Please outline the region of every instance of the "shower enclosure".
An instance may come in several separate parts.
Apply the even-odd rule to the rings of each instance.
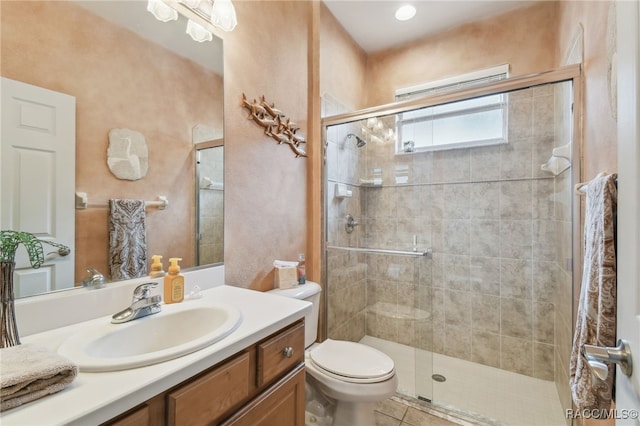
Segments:
[[[563,411],[571,407],[568,377],[573,318],[572,287],[580,277],[573,271],[579,235],[578,210],[572,188],[579,178],[580,68],[575,65],[539,74],[401,102],[357,112],[326,111],[323,121],[326,150],[324,178],[326,337],[361,342],[380,349],[394,359],[400,382],[397,397],[430,401],[432,407],[499,424],[556,425],[570,424]]]
[[[197,184],[196,203],[196,229],[197,234],[196,251],[196,265],[203,265],[223,262],[224,234],[224,147],[221,140],[196,144],[196,180]]]

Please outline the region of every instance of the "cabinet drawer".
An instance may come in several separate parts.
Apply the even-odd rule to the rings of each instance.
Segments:
[[[232,418],[225,422],[220,426],[305,426],[305,372],[303,364],[299,364],[294,370],[278,381],[241,410],[234,414]]]
[[[266,384],[279,377],[284,373],[290,370],[297,364],[304,360],[304,322],[301,321],[290,328],[259,344],[257,350],[257,386],[261,387]]]
[[[121,417],[113,422],[109,422],[109,426],[146,426],[150,424],[150,411],[148,405],[144,405],[126,415]]]
[[[237,408],[248,399],[251,390],[250,375],[250,356],[247,351],[235,358],[216,368],[195,381],[169,393],[167,397],[168,411],[168,425],[198,425],[215,422],[232,410]]]

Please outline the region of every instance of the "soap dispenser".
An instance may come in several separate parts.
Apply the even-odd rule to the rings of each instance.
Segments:
[[[163,277],[165,274],[162,263],[161,262],[162,256],[160,255],[155,255],[151,256],[153,261],[151,267],[150,278],[156,278]]]
[[[164,300],[165,304],[176,303],[182,302],[184,298],[184,276],[178,272],[180,272],[180,267],[177,263],[183,259],[180,258],[169,258],[170,265],[167,274],[164,278]]]

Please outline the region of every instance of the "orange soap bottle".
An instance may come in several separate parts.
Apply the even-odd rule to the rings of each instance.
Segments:
[[[184,276],[178,272],[180,272],[180,267],[177,263],[183,259],[180,258],[170,258],[169,261],[170,265],[167,274],[164,278],[164,300],[165,304],[176,303],[182,302],[184,298]]]

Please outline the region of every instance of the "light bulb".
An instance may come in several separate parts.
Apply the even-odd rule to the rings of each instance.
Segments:
[[[174,9],[165,3],[161,0],[148,0],[147,9],[155,18],[162,22],[166,22],[178,19],[178,12]]]
[[[235,9],[230,0],[214,0],[211,16],[211,23],[225,31],[232,31],[237,24],[237,19]]]
[[[211,41],[213,38],[213,34],[201,25],[189,19],[187,25],[186,29],[186,33],[190,35],[193,40],[198,42]]]
[[[400,7],[396,10],[395,15],[396,19],[401,21],[405,21],[410,19],[414,17],[416,13],[416,8],[412,5],[407,4]]]

